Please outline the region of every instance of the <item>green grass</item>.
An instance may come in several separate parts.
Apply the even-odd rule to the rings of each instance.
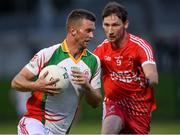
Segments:
[[[180,134],[180,121],[178,122],[169,121],[165,121],[163,122],[153,122],[151,128],[151,133],[154,134]],[[101,125],[100,121],[98,122],[75,122],[77,123],[73,125],[70,132],[72,134],[99,134],[100,132]],[[8,123],[0,123],[0,134],[10,134],[17,133],[16,130],[17,130],[16,127],[17,124],[15,122],[12,122]]]
[[[0,134],[16,134],[17,132],[16,123],[0,123]]]
[[[154,134],[180,134],[180,121],[175,121],[177,122],[171,121],[165,121],[161,122],[153,122],[151,128],[151,133]]]
[[[175,122],[171,121],[172,122],[153,122],[151,126],[151,134],[180,134],[180,120],[179,122]],[[83,133],[90,134],[96,134],[100,133],[101,123],[97,122],[86,122],[88,123],[82,122],[77,123],[76,125],[72,126],[71,132],[69,133],[76,134],[85,134]]]

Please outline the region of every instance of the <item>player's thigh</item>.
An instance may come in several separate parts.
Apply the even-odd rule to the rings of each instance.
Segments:
[[[129,116],[127,120],[127,122],[132,132],[130,133],[135,134],[148,134],[150,130],[150,126],[151,118],[149,115],[145,115],[141,116]]]
[[[123,124],[123,121],[119,116],[115,115],[110,115],[108,116],[103,120],[101,133],[104,134],[118,134],[122,128]]]
[[[33,118],[31,118],[23,117],[20,121],[18,125],[18,135],[31,134],[40,134],[42,135],[47,134],[47,130],[41,122]]]

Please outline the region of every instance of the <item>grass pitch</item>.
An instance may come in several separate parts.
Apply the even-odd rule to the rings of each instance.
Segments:
[[[165,121],[161,122],[152,122],[151,129],[151,134],[180,134],[180,120],[179,122],[171,121]],[[71,129],[70,134],[98,134],[100,133],[101,123],[99,122],[92,122],[88,121],[86,122],[82,121],[84,122],[77,122],[73,125]],[[16,130],[17,123],[15,122],[10,122],[6,123],[0,123],[0,134],[17,134],[17,128]]]

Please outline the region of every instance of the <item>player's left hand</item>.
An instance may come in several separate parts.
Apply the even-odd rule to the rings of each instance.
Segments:
[[[72,76],[73,76],[72,80],[74,83],[75,84],[84,86],[88,85],[88,79],[83,72],[82,72],[75,70],[71,70],[72,72]]]

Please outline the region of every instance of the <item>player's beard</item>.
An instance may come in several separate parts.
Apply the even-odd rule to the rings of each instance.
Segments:
[[[79,46],[79,50],[82,51],[85,49],[87,49],[88,45],[89,42],[86,42],[84,41],[80,43]]]
[[[88,42],[84,41],[81,43],[81,49],[83,50],[87,48],[88,46]]]
[[[112,46],[115,46],[119,48],[124,40],[126,34],[126,30],[124,27],[123,30],[119,32],[114,40],[115,41],[109,41],[111,42],[115,45]]]

